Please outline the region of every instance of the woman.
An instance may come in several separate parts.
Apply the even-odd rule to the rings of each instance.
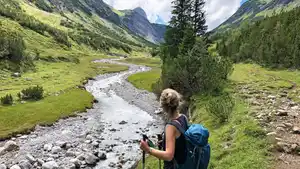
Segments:
[[[185,140],[184,136],[179,132],[175,126],[167,124],[165,128],[163,143],[163,151],[157,150],[149,147],[147,143],[142,140],[140,144],[141,149],[147,153],[164,161],[164,169],[175,169],[177,164],[183,164],[185,161]],[[160,103],[164,111],[168,117],[169,121],[173,121],[178,123],[185,129],[187,129],[188,124],[186,116],[179,113],[179,109],[181,101],[181,97],[179,93],[171,89],[167,89],[162,92],[160,99]]]

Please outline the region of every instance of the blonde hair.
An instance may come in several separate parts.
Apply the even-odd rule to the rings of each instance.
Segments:
[[[172,89],[165,89],[162,93],[160,98],[160,102],[161,106],[166,113],[168,113],[168,115],[172,115],[178,110],[180,106],[182,101],[181,96],[178,92]]]

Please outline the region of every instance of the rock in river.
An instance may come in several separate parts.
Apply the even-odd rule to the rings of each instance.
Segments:
[[[51,161],[47,162],[42,165],[42,169],[58,169],[59,168],[58,164],[54,161]]]

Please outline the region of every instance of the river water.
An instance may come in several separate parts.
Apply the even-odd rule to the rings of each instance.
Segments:
[[[9,167],[22,161],[29,152],[33,157],[46,161],[56,161],[60,167],[67,168],[70,166],[71,160],[85,153],[106,152],[107,160],[103,160],[99,162],[93,167],[86,165],[84,161],[81,166],[83,168],[97,168],[101,169],[110,168],[115,168],[119,165],[126,169],[132,168],[141,157],[141,152],[139,149],[139,142],[142,134],[146,134],[151,138],[162,131],[163,121],[153,112],[159,108],[154,94],[138,90],[125,80],[129,75],[150,70],[148,67],[126,64],[125,65],[129,66],[129,70],[124,72],[95,76],[95,80],[89,81],[86,85],[86,90],[92,94],[98,102],[94,104],[93,109],[88,110],[76,117],[60,120],[51,127],[44,127],[38,126],[31,134],[12,138],[20,147],[19,151],[10,152],[0,156],[0,162]],[[44,149],[45,145],[50,145],[53,147],[62,143],[66,143],[69,148],[60,150],[54,153],[53,149],[48,151]],[[111,60],[99,60],[98,62],[105,62],[118,64],[125,64]],[[74,152],[73,156],[66,155],[68,151]],[[36,166],[33,168],[40,168],[40,166]],[[6,143],[2,142],[0,145]]]

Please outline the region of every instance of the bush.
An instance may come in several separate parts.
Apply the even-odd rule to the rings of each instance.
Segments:
[[[206,107],[206,111],[215,118],[220,123],[222,123],[227,122],[233,110],[235,104],[232,97],[228,94],[223,94],[223,95],[213,98],[207,103]]]
[[[205,43],[200,39],[189,52],[185,55],[181,54],[174,58],[169,57],[165,57],[162,69],[162,82],[163,88],[172,88],[176,90],[181,93],[188,98],[196,93],[206,93],[218,91],[221,91],[223,86],[227,79],[228,74],[232,71],[232,64],[229,59],[225,59],[221,57],[211,57],[208,53]]]
[[[3,97],[1,97],[1,98],[0,101],[1,99],[1,104],[4,105],[12,105],[13,103],[13,99],[12,95],[9,94]]]
[[[25,89],[24,89],[19,93],[18,94],[18,98],[19,96],[20,100],[41,100],[43,97],[43,91],[44,93],[43,87],[37,86],[36,87],[32,87]]]
[[[19,31],[18,28],[21,27],[17,24],[10,23],[9,21],[5,20],[4,21],[0,21],[0,59],[7,59],[11,61],[18,62],[19,62],[23,59],[24,55],[25,45],[23,38],[23,34],[22,36],[20,29]],[[14,29],[10,28],[14,25]]]
[[[47,4],[44,0],[31,0],[29,1],[34,2],[37,7],[45,11],[49,12],[53,12],[53,10],[51,6]]]
[[[152,48],[150,52],[151,56],[154,57],[158,56],[160,52],[159,49],[155,48]]]

